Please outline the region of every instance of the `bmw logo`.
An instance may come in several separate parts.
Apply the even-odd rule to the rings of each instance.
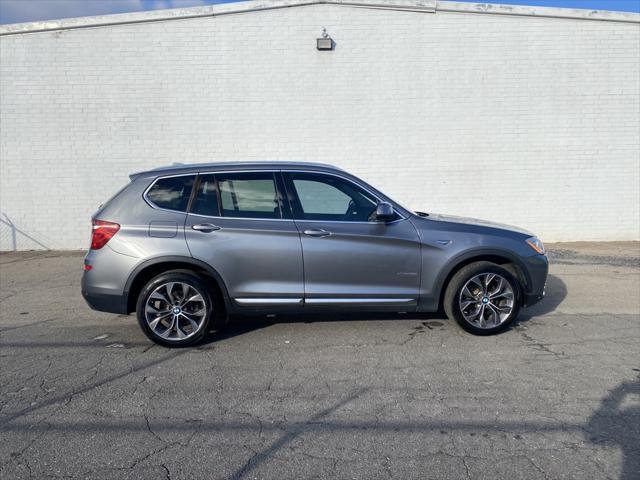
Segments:
[[[483,304],[487,304],[489,302],[489,298],[485,296],[485,297],[482,298],[482,302]]]

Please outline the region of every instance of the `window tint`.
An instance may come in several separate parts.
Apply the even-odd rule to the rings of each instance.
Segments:
[[[147,199],[156,206],[161,208],[185,212],[187,208],[193,185],[195,176],[180,176],[178,177],[162,178],[156,181],[146,195]]]
[[[377,206],[377,201],[373,196],[349,181],[328,175],[297,173],[291,173],[289,175],[298,199],[296,207],[296,218],[310,220],[345,221],[355,221],[366,222]]]
[[[277,193],[273,173],[262,173],[240,174],[226,174],[217,176],[223,216],[230,217],[259,218],[281,218]]]
[[[351,201],[351,197],[342,192],[333,186],[328,184],[313,180],[302,180],[298,179],[293,181],[302,209],[304,213],[310,215],[319,214],[342,215],[346,212]]]
[[[214,175],[204,175],[201,176],[197,194],[191,209],[191,213],[209,216],[220,216],[215,179]]]

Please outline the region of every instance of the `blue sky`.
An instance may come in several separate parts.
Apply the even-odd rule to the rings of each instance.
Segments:
[[[241,0],[0,0],[0,20],[1,24],[74,17],[157,9],[175,8],[223,3],[228,3]],[[625,11],[640,12],[640,0],[493,0],[489,3],[552,6],[574,8],[618,10]]]

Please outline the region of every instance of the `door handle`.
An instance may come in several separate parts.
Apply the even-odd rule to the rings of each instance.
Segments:
[[[206,233],[208,233],[219,230],[222,228],[220,227],[212,224],[206,223],[201,224],[193,225],[191,228],[194,230]]]
[[[331,234],[332,233],[322,229],[308,229],[303,232],[306,235],[314,237],[323,237],[330,236]]]

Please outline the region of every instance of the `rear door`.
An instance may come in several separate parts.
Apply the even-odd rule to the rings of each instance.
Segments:
[[[281,194],[280,176],[270,171],[204,174],[200,175],[185,227],[187,242],[193,257],[208,263],[222,276],[230,296],[239,306],[254,307],[272,306],[276,307],[301,305],[303,297],[303,270],[301,245],[299,234]]]
[[[398,212],[394,221],[385,223],[375,221],[370,218],[380,200],[366,189],[347,178],[332,174],[316,172],[291,172],[282,172],[296,224],[300,232],[303,250],[305,290],[305,305],[350,305],[359,307],[368,306],[398,308],[416,305],[419,291],[421,261],[419,237],[413,225]]]

